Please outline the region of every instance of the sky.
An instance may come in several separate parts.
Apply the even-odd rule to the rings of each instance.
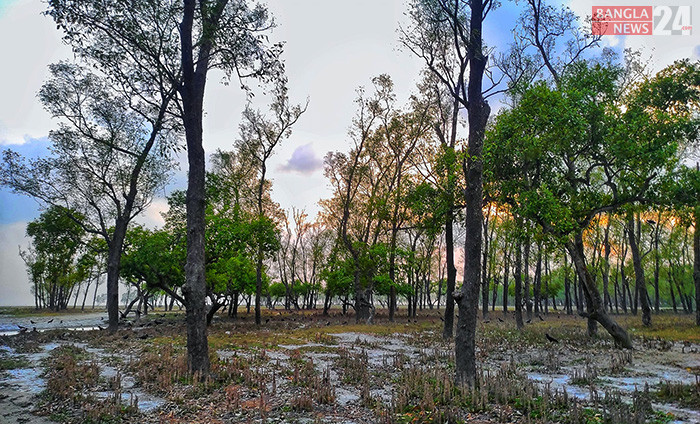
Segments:
[[[399,105],[407,100],[419,78],[422,63],[399,47],[397,31],[400,22],[405,22],[405,0],[265,0],[278,25],[271,34],[272,41],[286,41],[283,57],[289,81],[291,99],[299,104],[309,100],[308,109],[293,129],[292,135],[279,146],[268,168],[273,184],[272,198],[286,209],[305,209],[312,217],[319,211],[318,200],[331,195],[323,175],[323,157],[329,151],[347,151],[349,147],[348,131],[355,108],[356,88],[371,85],[371,78],[383,73],[389,74],[394,82]],[[71,50],[61,42],[61,35],[49,17],[41,15],[47,5],[41,0],[0,0],[0,54],[4,63],[0,70],[0,150],[12,149],[28,157],[36,157],[47,154],[49,131],[57,125],[42,107],[36,95],[48,75],[47,64],[72,58]],[[24,265],[18,254],[19,248],[28,244],[25,234],[26,224],[40,214],[40,205],[32,199],[13,194],[0,186],[0,305],[29,305],[33,302]],[[224,85],[220,74],[211,73],[205,97],[204,147],[209,154],[217,149],[230,150],[237,136],[240,116],[247,100],[236,84]],[[656,70],[684,57],[700,58],[700,35],[688,36],[605,36],[602,44],[620,49],[630,47],[645,52]],[[489,46],[503,52],[512,38],[512,29],[522,3],[502,0],[501,5],[484,24],[485,38]],[[180,155],[181,166],[171,184],[139,219],[141,223],[153,227],[162,224],[160,213],[168,207],[163,195],[185,186],[185,154]],[[569,0],[571,9],[580,16],[590,15],[592,5],[676,5],[693,3],[687,0],[682,3],[666,0],[638,1]],[[692,7],[692,23],[699,27],[695,33],[700,34],[700,6]]]

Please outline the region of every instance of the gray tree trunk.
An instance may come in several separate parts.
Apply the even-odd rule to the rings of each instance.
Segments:
[[[445,225],[446,266],[446,272],[447,276],[446,285],[445,311],[444,316],[443,339],[448,340],[452,339],[454,331],[454,310],[455,306],[453,297],[456,285],[456,269],[454,259],[454,246],[453,223],[453,217],[452,210],[448,210]]]
[[[694,243],[693,242],[694,250],[694,274],[696,313],[696,325],[700,326],[700,205],[696,205],[695,210],[695,218]]]
[[[475,341],[481,268],[483,204],[483,169],[482,154],[485,131],[490,113],[490,107],[483,97],[482,82],[487,59],[483,53],[482,24],[484,14],[482,1],[475,1],[470,3],[471,12],[469,30],[469,74],[467,90],[467,107],[469,127],[467,157],[462,164],[466,179],[465,202],[465,249],[464,282],[457,300],[459,311],[457,330],[455,339],[456,384],[475,387],[477,374]]]
[[[635,287],[641,304],[642,314],[642,321],[643,325],[648,327],[651,326],[651,309],[648,300],[648,296],[644,272],[641,261],[641,256],[635,233],[635,221],[632,213],[628,213],[627,221],[628,227],[628,239],[633,259],[633,263],[635,275]]]
[[[630,337],[627,332],[614,321],[607,313],[603,307],[601,298],[595,283],[586,265],[583,250],[582,234],[580,233],[575,237],[575,241],[567,241],[566,247],[570,255],[579,278],[579,282],[585,288],[584,292],[587,298],[587,318],[595,320],[603,326],[613,338],[618,346],[631,349],[633,348]]]

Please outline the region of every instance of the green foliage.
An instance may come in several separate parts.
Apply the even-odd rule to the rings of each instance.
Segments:
[[[82,219],[81,215],[75,212],[59,206],[52,206],[42,213],[38,218],[27,225],[26,235],[31,238],[32,246],[29,251],[20,252],[27,266],[34,293],[49,309],[66,309],[68,298],[75,285],[87,278],[87,268],[92,263],[88,252],[79,257],[82,248],[85,231],[82,225],[75,219]]]
[[[184,284],[184,267],[186,252],[184,241],[181,237],[165,230],[150,230],[137,226],[127,232],[126,245],[122,258],[121,275],[129,280],[139,283],[145,283],[145,288],[149,290],[155,290],[180,287]]]
[[[685,112],[685,108],[693,109],[697,91],[684,88],[684,81],[676,81],[672,103],[659,103],[672,80],[665,77],[665,70],[656,78],[639,85],[626,96],[624,104],[619,101],[623,87],[620,78],[621,70],[610,66],[592,65],[582,62],[573,66],[556,87],[542,82],[536,83],[522,94],[514,108],[502,112],[488,132],[485,148],[485,164],[495,197],[513,207],[513,212],[537,223],[549,233],[561,238],[586,228],[597,213],[655,196],[652,184],[659,174],[675,167],[679,143],[696,138],[698,125],[696,118]],[[678,107],[665,108],[672,104]]]

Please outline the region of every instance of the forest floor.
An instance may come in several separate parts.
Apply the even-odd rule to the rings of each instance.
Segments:
[[[105,313],[47,315],[13,314],[11,310],[0,310],[0,324],[9,334],[18,325],[30,328],[20,334],[0,336],[0,423],[46,423],[418,423],[438,422],[503,423],[527,422],[602,423],[700,423],[700,332],[693,324],[693,316],[669,314],[653,315],[654,325],[649,329],[641,327],[641,317],[615,316],[632,333],[635,349],[629,352],[616,349],[607,334],[591,339],[585,333],[585,319],[556,313],[534,317],[522,332],[516,331],[513,316],[497,311],[479,324],[477,345],[480,370],[478,388],[469,391],[454,387],[454,344],[442,341],[442,324],[439,311],[419,311],[417,319],[400,316],[391,324],[381,310],[372,326],[355,324],[354,317],[337,313],[265,311],[261,328],[255,326],[252,316],[242,313],[237,320],[218,316],[208,331],[213,373],[205,379],[193,378],[186,373],[184,314],[156,312],[129,323],[112,335],[102,330]],[[549,342],[545,334],[557,339],[559,343]]]

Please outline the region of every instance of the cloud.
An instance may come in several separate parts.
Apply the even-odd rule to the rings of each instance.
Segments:
[[[283,172],[295,172],[308,175],[323,167],[323,161],[317,157],[311,146],[311,143],[297,147],[286,164],[279,167],[279,170]]]
[[[166,198],[154,198],[148,208],[141,214],[135,218],[134,222],[150,229],[162,228],[165,223],[162,213],[169,211],[169,206]]]
[[[33,297],[30,291],[31,286],[27,275],[25,265],[19,255],[19,247],[26,249],[29,243],[29,239],[25,235],[25,231],[27,222],[15,222],[10,224],[0,225],[0,293],[2,294],[0,302],[3,306],[26,306],[33,305],[34,301]]]
[[[19,40],[15,42],[3,41],[0,45],[0,57],[3,57],[5,65],[0,68],[0,92],[2,96],[0,103],[0,145],[23,144],[33,138],[45,136],[54,125],[48,112],[45,111],[36,96],[42,84],[49,76],[47,64],[72,57],[71,49],[61,42],[60,33],[50,17],[42,15],[46,7],[45,3],[29,0],[0,0],[3,4],[0,10],[0,40]]]

